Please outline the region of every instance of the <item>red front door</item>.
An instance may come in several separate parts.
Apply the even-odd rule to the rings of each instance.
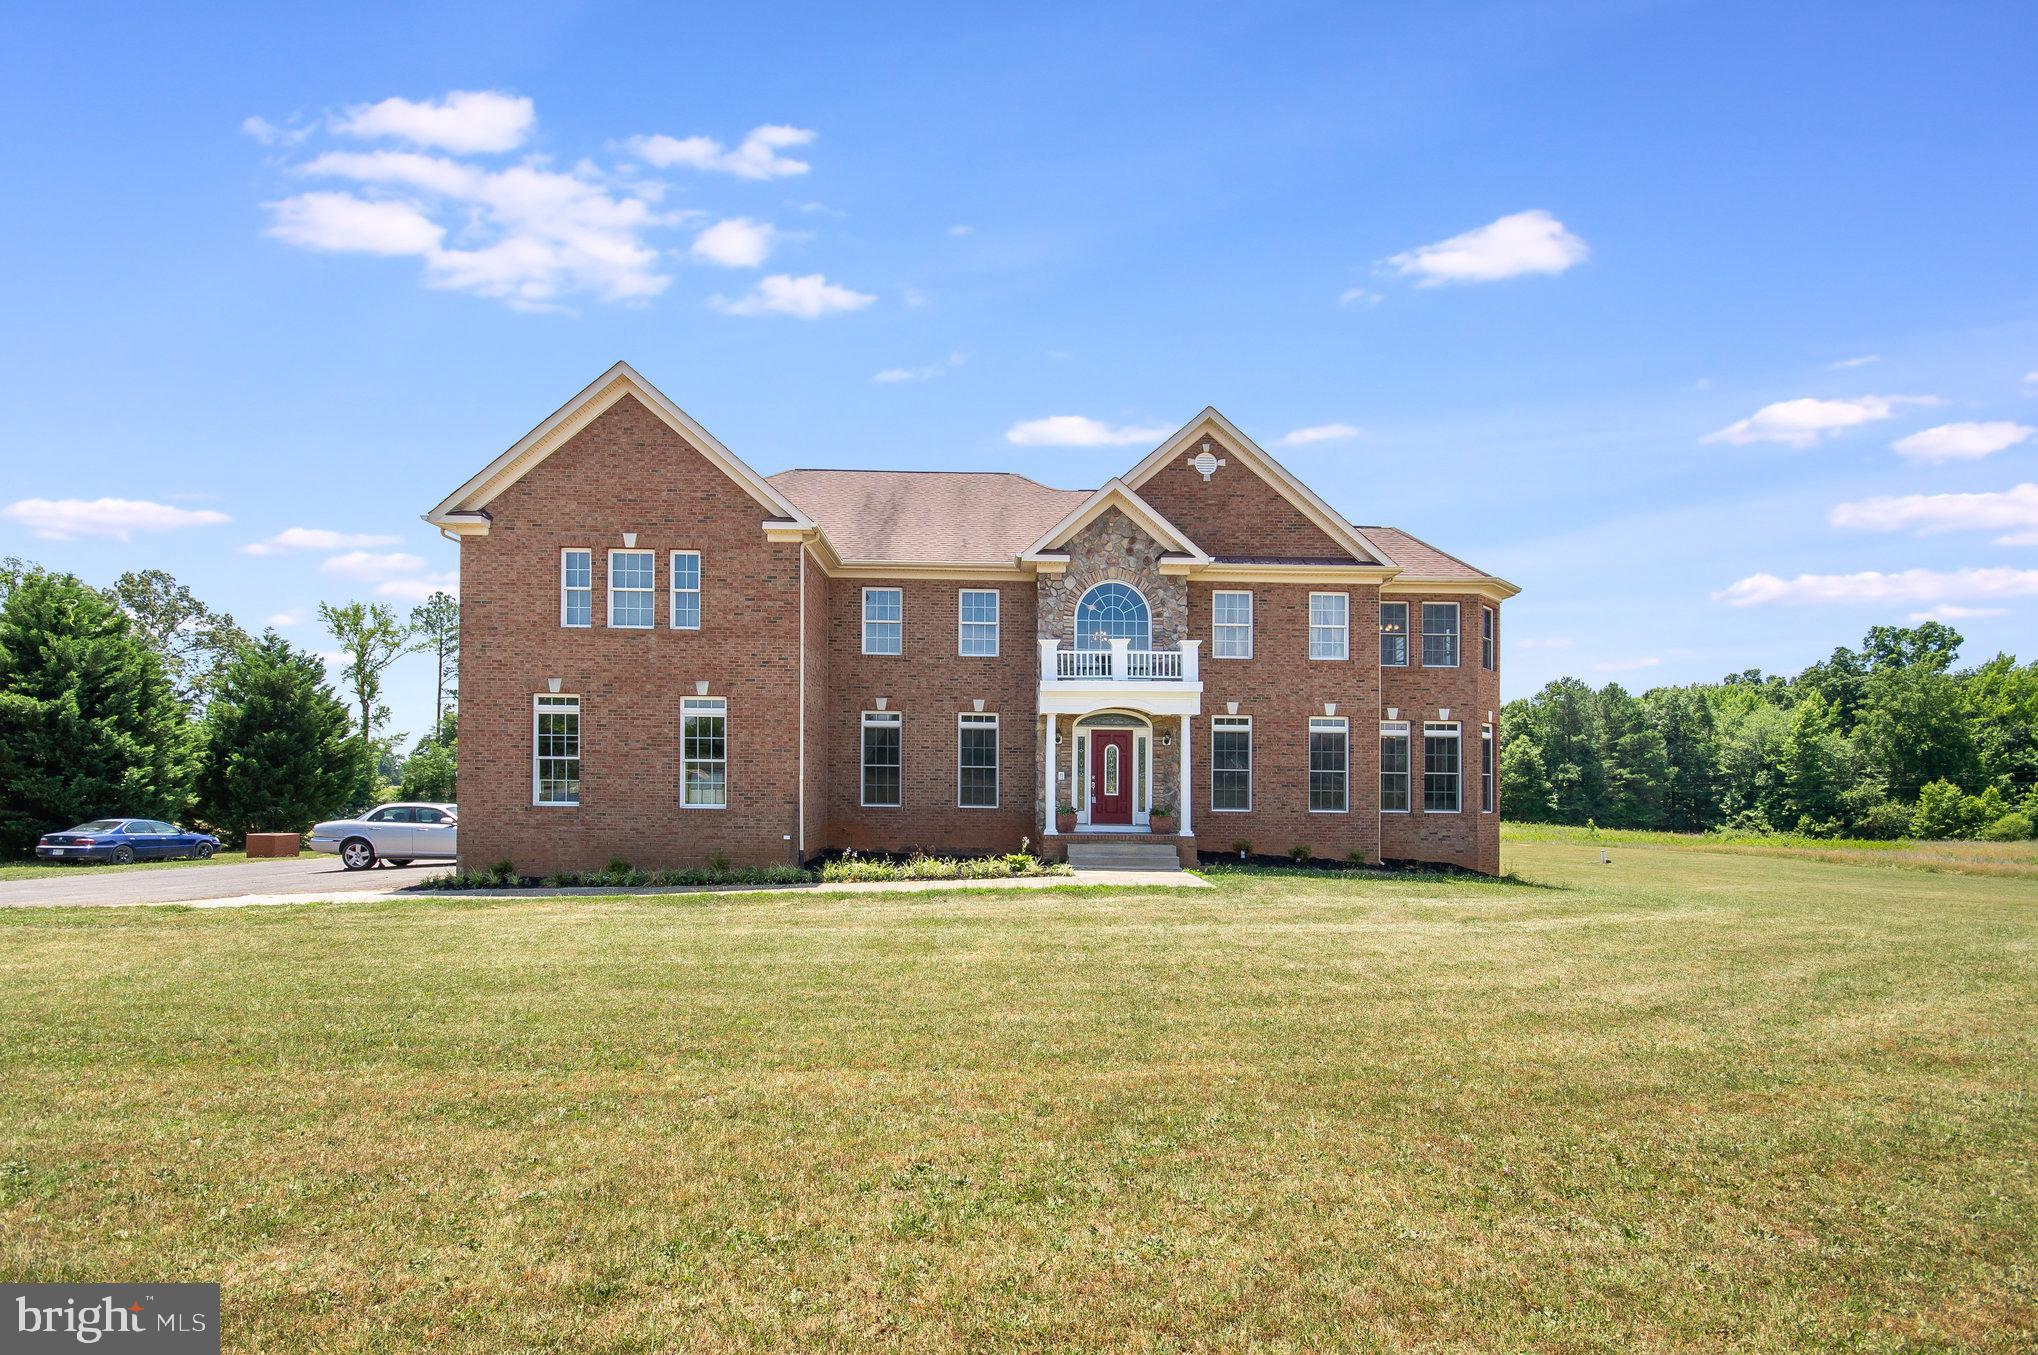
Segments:
[[[1093,824],[1131,825],[1132,820],[1133,740],[1130,730],[1096,730],[1091,733],[1090,819]]]

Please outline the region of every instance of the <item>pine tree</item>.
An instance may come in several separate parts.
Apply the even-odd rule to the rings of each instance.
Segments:
[[[229,838],[239,840],[249,831],[299,831],[343,808],[360,774],[348,708],[323,684],[323,665],[316,657],[296,651],[273,631],[242,649],[221,669],[204,725],[204,755],[199,783],[200,801],[208,821]]]

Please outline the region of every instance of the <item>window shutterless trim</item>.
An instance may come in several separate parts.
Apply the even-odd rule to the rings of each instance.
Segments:
[[[1424,769],[1423,773],[1424,799],[1423,814],[1459,814],[1463,812],[1463,774],[1462,735],[1460,723],[1453,722],[1424,722],[1423,730]],[[1450,742],[1455,749],[1454,770],[1449,773],[1436,773],[1439,777],[1449,775],[1452,782],[1452,807],[1447,809],[1432,809],[1429,805],[1428,779],[1431,774],[1429,768],[1428,746],[1432,740]]]
[[[1379,724],[1381,743],[1393,740],[1402,745],[1402,769],[1398,772],[1388,772],[1383,754],[1380,765],[1380,813],[1385,814],[1408,814],[1412,812],[1412,744],[1409,721],[1384,721]],[[1398,808],[1389,808],[1387,802],[1386,781],[1389,776],[1396,776],[1401,783],[1403,804]]]
[[[862,654],[886,657],[898,657],[903,655],[903,589],[899,587],[865,587],[861,589],[860,642]],[[898,598],[897,617],[873,619],[870,613],[871,598],[878,594],[892,594]],[[890,650],[874,650],[870,648],[871,628],[873,624],[893,627],[897,647]]]
[[[1490,814],[1495,812],[1496,772],[1494,729],[1491,724],[1481,724],[1481,813]]]
[[[577,807],[580,803],[579,793],[582,739],[580,728],[581,700],[578,694],[546,694],[533,694],[530,792],[532,807]],[[562,755],[548,759],[555,762],[571,761],[574,765],[575,798],[569,800],[545,800],[540,797],[540,788],[544,779],[540,771],[546,759],[540,754],[540,719],[543,714],[568,714],[574,716],[573,745],[574,751],[570,759]]]
[[[680,804],[683,809],[721,810],[728,808],[728,698],[689,696],[682,699],[682,717],[680,735]],[[688,757],[687,725],[689,717],[720,718],[722,756],[717,759]],[[721,771],[721,803],[692,802],[688,797],[688,769],[694,766],[719,767]]]
[[[559,615],[561,628],[591,628],[593,624],[592,548],[578,547],[561,548],[560,557],[560,584]],[[588,581],[585,586],[569,585],[567,581],[568,558],[576,555],[586,557],[586,574]],[[569,596],[575,593],[585,594],[588,619],[582,622],[572,622],[568,616]]]
[[[699,550],[676,549],[669,552],[668,571],[669,624],[672,629],[699,630],[704,619],[702,600],[702,556]],[[682,557],[691,557],[693,587],[685,590],[680,587],[681,574],[678,565]],[[682,624],[679,613],[679,605],[683,595],[692,597],[694,619],[691,625]]]
[[[1408,601],[1382,600],[1379,605],[1381,651],[1380,667],[1408,667],[1411,663],[1411,639]],[[1401,641],[1401,659],[1397,662],[1385,658],[1386,641],[1396,634]],[[1398,632],[1387,631],[1387,619],[1389,612],[1396,610],[1400,613],[1400,628]]]
[[[859,803],[862,808],[901,808],[903,804],[903,731],[902,712],[890,711],[864,711],[861,716],[859,738]],[[897,773],[896,792],[898,797],[892,802],[874,802],[866,799],[869,786],[869,770],[874,766],[891,766]],[[889,728],[895,731],[898,762],[873,764],[869,757],[868,732],[874,728]]]
[[[1482,606],[1482,669],[1493,672],[1497,663],[1497,630],[1495,609],[1489,606]]]
[[[1457,601],[1445,602],[1424,602],[1420,604],[1418,613],[1422,622],[1421,641],[1421,666],[1426,668],[1453,669],[1461,667],[1462,643],[1462,622],[1461,607]],[[1427,653],[1427,642],[1432,633],[1450,639],[1453,658],[1451,663],[1429,663]],[[1448,631],[1431,632],[1427,625],[1428,612],[1431,607],[1450,608],[1454,617],[1452,629]]]
[[[1001,595],[998,589],[979,589],[966,588],[958,590],[957,657],[978,658],[999,658],[1001,646]],[[967,647],[970,626],[989,626],[991,633],[990,650],[981,652],[972,652]],[[989,621],[970,620],[967,615],[968,600],[973,596],[988,596],[991,600],[991,616]]]
[[[611,548],[607,553],[608,575],[608,607],[607,628],[628,629],[656,629],[656,551],[642,548]],[[645,587],[618,588],[616,562],[619,556],[644,556],[650,561],[650,579]],[[644,598],[646,607],[646,620],[641,624],[617,622],[617,600],[619,593]]]
[[[1311,592],[1308,596],[1306,619],[1307,637],[1306,641],[1307,657],[1312,661],[1348,661],[1350,656],[1349,631],[1350,604],[1349,594],[1344,592]],[[1335,632],[1339,641],[1337,654],[1316,654],[1316,636],[1319,631]],[[1319,623],[1316,619],[1316,605],[1319,599],[1336,602],[1338,606],[1338,619],[1336,623]]]
[[[1002,755],[999,717],[996,713],[960,712],[957,716],[957,785],[956,804],[959,809],[996,809],[1000,807],[1001,795],[1001,771]],[[963,731],[970,728],[988,728],[992,737],[991,747],[993,760],[989,765],[993,798],[988,804],[970,804],[964,802],[963,792],[965,765],[963,761],[964,742]]]
[[[1211,740],[1210,773],[1209,786],[1211,813],[1251,813],[1253,805],[1253,771],[1252,720],[1250,716],[1211,716],[1210,736]],[[1220,807],[1217,803],[1217,776],[1220,770],[1216,757],[1217,736],[1220,732],[1231,733],[1243,732],[1246,737],[1246,765],[1244,769],[1246,780],[1246,802],[1244,806]]]
[[[1229,660],[1251,660],[1254,656],[1255,635],[1254,598],[1252,590],[1217,589],[1212,591],[1211,614],[1211,643],[1210,658]],[[1245,598],[1245,619],[1242,623],[1221,621],[1218,600],[1225,598]],[[1232,654],[1223,652],[1221,638],[1223,632],[1241,630],[1245,632],[1245,647],[1243,653]]]
[[[1342,745],[1342,758],[1340,806],[1334,809],[1320,809],[1309,803],[1307,812],[1317,814],[1346,814],[1350,812],[1350,749],[1349,722],[1346,717],[1328,717],[1318,716],[1309,718],[1307,725],[1305,799],[1312,803],[1314,799],[1314,779],[1318,774],[1314,764],[1314,740],[1319,733],[1337,735]]]

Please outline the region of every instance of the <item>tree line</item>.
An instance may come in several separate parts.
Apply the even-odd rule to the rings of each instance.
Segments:
[[[1553,681],[1532,697],[1507,703],[1502,713],[1501,789],[1505,816],[1521,820],[1676,830],[1786,831],[1818,836],[2026,839],[2038,821],[2038,666],[2002,653],[1975,667],[1955,669],[1964,638],[1941,622],[1910,627],[1874,626],[1858,650],[1842,646],[1792,679],[1751,669],[1714,683],[1654,688],[1633,696],[1617,683],[1595,690],[1573,677]]]
[[[452,800],[457,756],[458,602],[440,591],[402,617],[385,604],[321,604],[320,616],[341,657],[336,691],[320,655],[296,649],[272,629],[256,637],[160,569],[125,573],[105,590],[11,557],[0,562],[0,845],[0,857],[28,854],[40,834],[102,816],[201,822],[236,844],[250,831],[301,831],[313,822],[386,799]],[[382,679],[392,662],[413,651],[432,654],[438,673],[434,726],[405,757],[389,734]]]

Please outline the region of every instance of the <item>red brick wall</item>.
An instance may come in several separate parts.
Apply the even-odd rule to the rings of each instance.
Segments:
[[[640,866],[699,865],[718,853],[739,864],[789,861],[796,816],[798,545],[768,543],[758,525],[770,514],[634,398],[626,396],[489,504],[491,531],[462,541],[461,862],[470,867],[509,858],[525,874],[600,867],[617,856]],[[678,806],[680,701],[700,679],[728,699],[729,808],[685,811]],[[582,794],[576,809],[532,806],[532,701],[552,677],[582,700]],[[657,555],[657,626],[647,631],[606,628],[607,554],[629,532]],[[668,554],[675,547],[702,551],[703,629],[678,632],[667,627]],[[560,550],[585,546],[593,551],[596,623],[590,630],[560,627]]]
[[[1382,853],[1389,860],[1438,861],[1495,874],[1499,869],[1498,820],[1498,607],[1475,597],[1392,592],[1387,598],[1410,603],[1410,667],[1382,669],[1381,719],[1387,719],[1386,707],[1396,707],[1411,727],[1411,813],[1382,815]],[[1440,707],[1450,709],[1450,719],[1461,725],[1462,812],[1456,814],[1426,814],[1422,807],[1422,724],[1437,719]],[[1454,669],[1421,666],[1421,603],[1458,601],[1461,609],[1460,666]],[[1495,725],[1496,809],[1491,815],[1480,811],[1480,727],[1489,721]],[[1496,612],[1496,668],[1490,671],[1480,668],[1480,606],[1493,605]]]
[[[829,629],[831,624],[830,597],[833,586],[809,549],[804,556],[805,595],[803,649],[806,666],[804,706],[805,718],[805,811],[800,856],[804,861],[828,847],[830,792],[835,771],[830,760],[830,656]]]
[[[1350,562],[1352,557],[1243,462],[1232,449],[1213,436],[1212,453],[1228,462],[1207,481],[1185,461],[1200,448],[1200,441],[1135,489],[1139,496],[1188,535],[1203,550],[1216,557],[1272,559],[1322,559]]]
[[[831,579],[828,592],[830,693],[826,723],[832,784],[827,802],[830,845],[864,851],[992,852],[1016,850],[1022,837],[1035,836],[1040,767],[1036,729],[1037,677],[1035,590],[1033,582],[975,583],[955,579]],[[1000,805],[996,810],[957,807],[957,713],[971,711],[975,699],[985,700],[984,712],[1000,714]],[[861,801],[861,715],[882,694],[889,710],[902,712],[902,805],[898,808],[863,808]],[[994,587],[1000,593],[1000,652],[997,658],[961,657],[958,650],[959,590]],[[899,587],[903,593],[902,653],[896,656],[863,655],[861,610],[864,587]]]

